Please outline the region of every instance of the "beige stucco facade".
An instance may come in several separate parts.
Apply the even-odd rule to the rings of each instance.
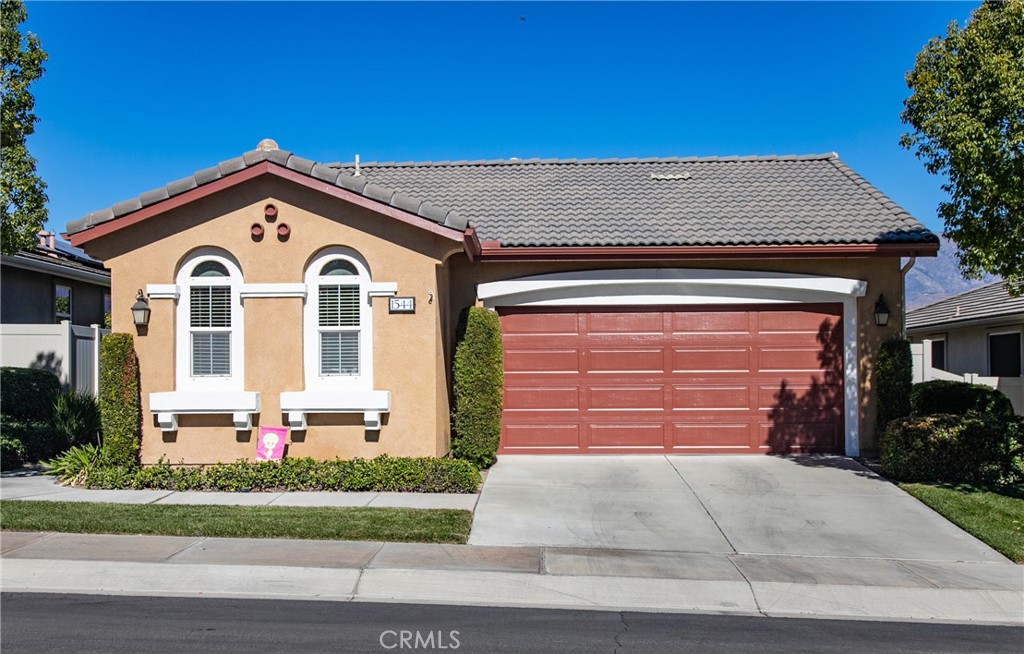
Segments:
[[[183,259],[198,247],[216,248],[230,253],[239,265],[246,284],[302,284],[307,265],[317,253],[332,245],[356,250],[367,263],[373,282],[396,282],[399,295],[416,297],[415,314],[389,314],[386,297],[372,299],[373,388],[391,392],[391,409],[378,432],[365,430],[361,413],[310,413],[306,431],[292,431],[286,456],[299,457],[443,456],[449,451],[449,368],[455,328],[460,311],[476,302],[477,284],[557,271],[630,267],[691,267],[799,273],[850,278],[867,282],[867,294],[857,300],[860,392],[860,439],[862,451],[874,451],[874,398],[869,389],[879,343],[900,333],[903,292],[899,258],[764,259],[687,261],[504,263],[471,261],[463,251],[457,231],[450,238],[283,179],[267,177],[248,181],[92,240],[84,246],[91,255],[105,260],[112,273],[113,331],[133,333],[140,362],[143,412],[142,461],[150,464],[162,458],[174,463],[209,463],[253,458],[258,427],[286,425],[280,402],[280,393],[304,390],[303,349],[303,297],[251,297],[244,300],[244,389],[260,393],[261,408],[250,431],[236,431],[229,415],[180,415],[177,431],[161,431],[147,402],[149,394],[176,390],[175,334],[178,329],[175,299],[150,299],[152,314],[148,328],[137,332],[129,311],[138,289],[174,283]],[[880,293],[886,296],[893,314],[887,327],[876,327],[872,311]],[[266,222],[263,209],[269,202],[279,209],[275,224]],[[268,233],[258,242],[249,234],[252,224],[264,224]],[[288,240],[279,240],[274,229],[283,222],[291,229]]]

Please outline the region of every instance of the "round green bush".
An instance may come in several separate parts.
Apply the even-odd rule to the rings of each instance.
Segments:
[[[959,483],[1001,483],[1013,481],[1019,471],[1016,465],[1020,453],[1016,441],[1016,420],[1005,420],[982,414],[960,415],[937,414],[926,416],[916,416],[893,421],[886,431],[881,443],[881,464],[883,475],[903,481],[925,481]]]
[[[24,463],[34,463],[51,459],[68,448],[70,444],[65,435],[47,420],[19,420],[8,418],[3,418],[2,428],[4,436],[18,441],[22,444],[24,453],[23,458]]]
[[[1005,419],[1011,419],[1014,415],[1014,410],[1011,402],[1005,395],[996,389],[984,385],[942,380],[933,380],[914,385],[910,395],[912,414],[919,416],[942,414],[964,415],[971,412],[975,412]]]
[[[55,399],[60,389],[60,382],[54,374],[46,370],[8,367],[2,367],[0,371],[0,412],[4,416],[26,421],[50,419]]]

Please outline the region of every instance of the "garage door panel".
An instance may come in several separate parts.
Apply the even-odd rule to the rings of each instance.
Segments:
[[[672,409],[677,410],[714,410],[725,411],[748,410],[750,405],[750,385],[724,386],[701,386],[674,386]]]
[[[505,407],[530,407],[522,409],[509,409],[524,411],[578,411],[580,408],[579,391],[578,387],[551,387],[531,386],[527,387],[505,387]]]
[[[546,448],[570,448],[576,450],[580,450],[579,433],[579,426],[575,424],[527,424],[508,425],[503,429],[502,438],[502,446],[503,450]]]
[[[633,310],[612,308],[502,310],[502,325],[505,348],[506,384],[502,452],[644,453],[655,452],[753,453],[758,452],[842,452],[843,408],[842,322],[840,305],[763,305],[754,307],[716,306]]]
[[[511,373],[525,372],[532,373],[561,372],[579,373],[580,369],[578,349],[540,349],[530,350],[514,349],[508,350],[504,353],[505,371]]]
[[[823,315],[822,311],[796,310],[788,310],[784,312],[759,312],[758,331],[765,332],[783,333],[790,332],[800,332],[816,336],[824,326],[828,329],[838,321],[838,313],[831,315]]]
[[[611,312],[605,313],[593,312],[587,314],[586,333],[590,335],[612,334],[616,335],[635,334],[653,334],[660,335],[664,333],[663,317],[660,312],[638,313],[629,313]]]
[[[590,348],[587,352],[589,356],[587,370],[591,372],[605,373],[616,372],[661,372],[664,368],[664,348],[622,348],[616,349]]]
[[[672,447],[676,449],[681,448],[733,448],[744,451],[750,448],[751,435],[751,426],[746,423],[725,423],[719,424],[697,423],[674,423],[673,428]]]
[[[590,423],[588,448],[650,448],[664,451],[665,443],[664,433],[666,424],[660,422],[644,423],[629,422],[625,423]]]
[[[672,371],[678,373],[708,372],[748,372],[751,368],[751,347],[720,347],[716,348],[698,347],[673,347],[672,352]]]
[[[750,316],[748,311],[710,311],[699,310],[697,311],[681,311],[672,313],[672,334],[684,334],[691,333],[702,334],[717,333],[746,334],[750,332]]]
[[[664,386],[659,385],[655,386],[590,386],[589,391],[589,404],[588,409],[595,411],[620,410],[630,411],[643,410],[665,410]]]

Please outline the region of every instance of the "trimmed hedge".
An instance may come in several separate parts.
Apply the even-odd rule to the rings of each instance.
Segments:
[[[27,463],[34,463],[47,460],[52,458],[69,447],[69,442],[66,436],[49,421],[45,420],[33,420],[5,419],[3,423],[3,438],[21,443],[23,453],[22,462]]]
[[[1012,404],[1006,396],[996,389],[987,386],[954,381],[933,380],[914,385],[910,397],[913,415],[921,416],[942,414],[963,415],[973,412],[1005,419],[1011,419],[1015,416]]]
[[[1021,466],[1021,438],[1024,434],[1024,421],[1018,418],[1007,420],[983,414],[960,415],[936,414],[902,419],[891,422],[882,441],[881,462],[883,475],[903,481],[924,481],[958,483],[1014,483],[1021,481],[1024,470]]]
[[[11,438],[5,434],[0,436],[0,470],[5,470],[18,467],[24,463],[25,457],[25,452],[23,444],[20,440]]]
[[[139,366],[131,334],[114,333],[105,337],[101,343],[100,355],[101,361],[99,403],[103,435],[102,456],[105,465],[134,467],[138,465],[141,425],[141,408],[139,390]]]
[[[500,323],[497,313],[481,307],[469,307],[463,316],[464,331],[455,351],[454,372],[454,432],[452,438],[452,455],[483,468],[494,465],[501,432],[503,393],[503,362]]]
[[[889,423],[896,419],[911,415],[911,398],[913,383],[912,358],[910,342],[904,339],[893,339],[882,343],[878,356],[875,382],[877,402],[877,410],[876,433],[879,437],[876,442],[880,441]]]
[[[50,418],[56,396],[60,390],[60,382],[54,374],[46,370],[25,368],[3,367],[0,371],[0,412],[3,416],[26,421],[37,420],[46,420]]]
[[[103,466],[85,471],[83,485],[91,488],[112,489],[153,489],[185,491],[379,491],[451,493],[475,493],[481,480],[478,469],[469,462],[450,458],[394,458],[383,455],[372,459],[362,459],[319,461],[309,458],[284,459],[278,462],[253,462],[242,460],[231,463],[206,466],[173,466],[162,460],[156,464],[142,467]]]

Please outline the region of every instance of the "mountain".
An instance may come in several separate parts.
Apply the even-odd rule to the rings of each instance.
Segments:
[[[937,257],[933,258],[928,257],[918,258],[916,264],[907,275],[905,291],[908,310],[932,304],[948,297],[954,296],[998,280],[1000,278],[987,275],[979,280],[965,280],[960,272],[956,255],[957,247],[950,240],[940,237],[941,243],[940,250]]]

